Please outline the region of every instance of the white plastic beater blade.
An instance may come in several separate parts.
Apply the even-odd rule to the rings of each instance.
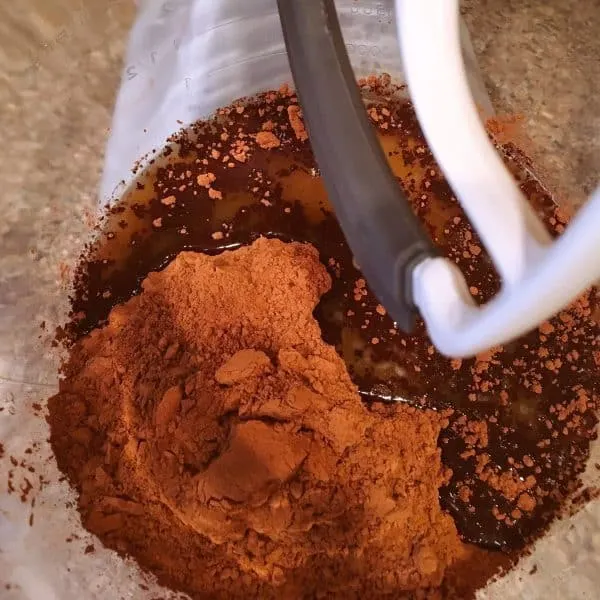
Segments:
[[[416,268],[414,275],[415,301],[424,319],[432,341],[443,354],[456,357],[466,357],[518,337],[552,316],[600,278],[600,189],[582,208],[561,237],[554,243],[513,179],[487,135],[470,92],[460,47],[459,0],[396,0],[396,17],[405,72],[417,116],[428,143],[440,167],[490,255],[502,279],[502,290],[482,308],[475,305],[462,274],[452,262],[442,258],[428,259]]]

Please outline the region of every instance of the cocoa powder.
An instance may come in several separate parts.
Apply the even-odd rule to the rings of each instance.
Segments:
[[[313,246],[261,238],[249,246],[213,257],[184,251],[162,271],[152,273],[144,280],[141,293],[111,311],[107,325],[94,330],[73,345],[58,394],[48,401],[53,445],[59,465],[79,492],[79,508],[84,526],[117,552],[133,556],[141,566],[154,572],[161,582],[198,598],[423,597],[467,597],[467,588],[483,581],[494,571],[494,556],[462,543],[452,519],[439,508],[438,489],[451,474],[442,467],[437,440],[445,418],[440,414],[402,404],[364,406],[337,351],[323,341],[313,310],[332,283]]]

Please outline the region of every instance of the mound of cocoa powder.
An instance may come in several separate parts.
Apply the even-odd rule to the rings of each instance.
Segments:
[[[324,342],[312,311],[332,283],[313,246],[259,238],[253,245],[215,256],[184,251],[161,272],[153,272],[144,280],[141,293],[113,309],[106,326],[94,330],[73,345],[58,394],[49,400],[52,443],[60,467],[79,492],[79,508],[84,526],[121,554],[131,555],[163,583],[197,598],[293,598],[468,597],[470,590],[494,573],[495,555],[462,543],[452,519],[439,508],[438,489],[451,475],[441,465],[438,435],[447,422],[443,414],[399,404],[364,406],[337,351]]]

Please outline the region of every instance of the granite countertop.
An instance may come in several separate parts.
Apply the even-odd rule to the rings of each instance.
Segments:
[[[516,113],[525,116],[525,129],[532,142],[531,154],[551,187],[577,204],[582,202],[600,182],[600,111],[597,96],[600,68],[600,3],[596,0],[581,1],[573,0],[462,0],[463,10],[486,85],[498,113]]]
[[[19,429],[21,404],[44,401],[56,384],[56,357],[44,351],[54,332],[50,326],[40,331],[40,322],[59,324],[67,304],[65,289],[70,266],[89,235],[89,218],[96,206],[96,194],[115,95],[119,82],[127,36],[135,13],[135,0],[23,0],[0,6],[0,126],[2,136],[0,171],[0,408],[9,408],[0,414],[0,439]],[[600,80],[600,1],[596,0],[462,0],[462,7],[487,88],[498,114],[521,114],[529,141],[526,150],[534,159],[536,169],[560,198],[579,205],[599,181],[600,169],[600,107],[593,93]],[[597,590],[598,551],[579,552],[583,545],[600,541],[597,516],[590,516],[591,526],[584,518],[572,526],[565,521],[559,562],[546,561],[523,585],[544,584],[534,590],[553,592],[543,597],[571,597],[569,583],[555,579],[564,568],[577,569],[579,585]],[[503,593],[499,597],[534,597],[531,593],[518,596]],[[363,0],[376,5],[379,0]]]

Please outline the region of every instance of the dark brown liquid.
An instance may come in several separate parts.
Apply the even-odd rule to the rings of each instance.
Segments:
[[[490,381],[489,393],[473,387],[473,361],[464,361],[460,369],[434,351],[421,323],[413,335],[404,335],[380,309],[372,293],[357,296],[356,283],[361,277],[329,204],[309,146],[291,143],[270,151],[255,149],[249,161],[231,168],[218,160],[205,167],[197,162],[206,156],[208,146],[219,139],[220,125],[185,135],[179,149],[161,158],[108,216],[101,242],[83,262],[73,311],[77,316],[69,331],[74,338],[103,323],[112,307],[139,292],[141,282],[150,271],[162,268],[183,249],[213,254],[247,244],[260,235],[313,243],[332,274],[333,286],[315,311],[326,341],[337,347],[365,401],[404,401],[439,410],[451,408],[455,411],[439,439],[444,464],[454,470],[450,483],[441,490],[442,506],[451,512],[464,539],[491,548],[518,549],[546,526],[582,468],[596,427],[592,409],[584,414],[579,427],[552,439],[546,420],[557,421],[551,406],[567,401],[578,383],[598,393],[593,356],[585,341],[599,333],[591,320],[578,337],[557,343],[552,354],[563,356],[576,347],[579,353],[576,370],[562,369],[559,376],[550,371],[540,373],[541,395],[526,387],[529,367],[536,359],[541,343],[537,330],[506,348],[481,376]],[[395,173],[436,244],[459,265],[482,303],[498,290],[498,279],[485,252],[464,257],[470,245],[481,246],[455,199],[425,149],[412,111],[404,104],[393,107],[392,120],[400,125],[391,133],[380,130],[380,140]],[[527,454],[535,465],[519,469],[519,476],[534,475],[541,490],[547,493],[533,512],[515,520],[494,518],[492,508],[508,516],[516,504],[475,476],[475,460],[461,458],[466,442],[451,426],[461,415],[488,422],[489,442],[486,451],[497,468],[505,471]],[[527,194],[547,222],[555,212],[551,201],[535,180],[512,161],[511,165]],[[197,185],[178,189],[207,169],[216,175],[215,187],[224,193],[222,200],[210,200]],[[229,130],[260,131],[260,118],[251,106],[243,114],[231,113]],[[459,488],[467,481],[474,493],[469,505],[460,499]],[[170,194],[177,198],[174,206],[166,206],[159,201]],[[270,118],[286,128],[286,112]],[[509,394],[509,404],[500,402],[500,389]],[[210,234],[221,230],[226,236],[216,241]],[[156,218],[163,219],[159,229],[152,224]],[[540,448],[540,441],[548,439],[550,445]]]

